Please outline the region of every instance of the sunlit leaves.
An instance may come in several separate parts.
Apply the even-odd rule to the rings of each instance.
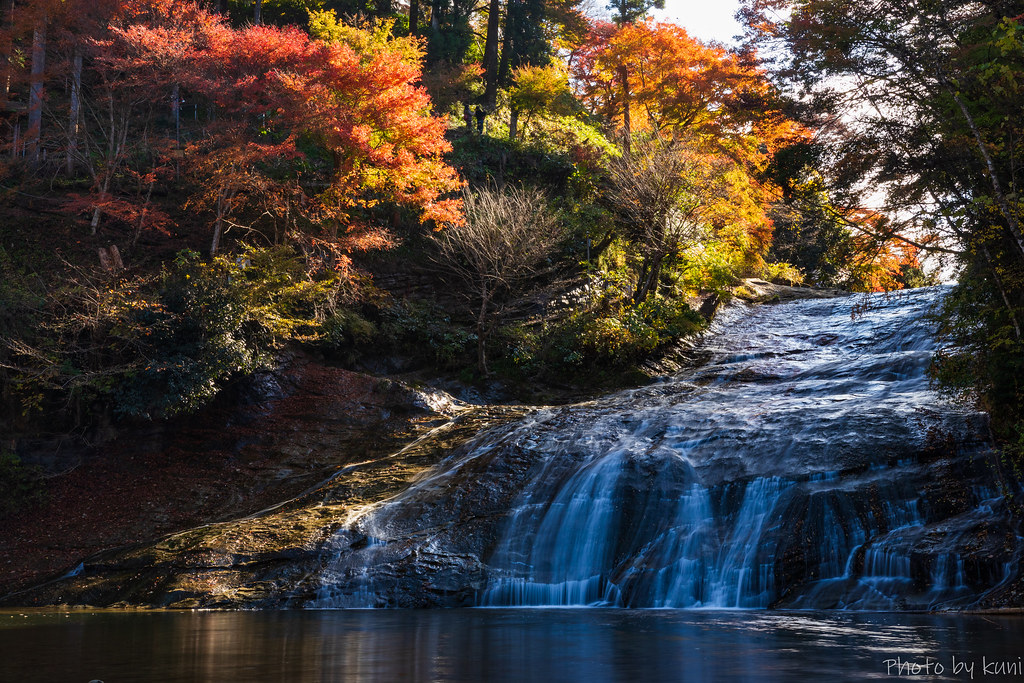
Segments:
[[[720,240],[739,272],[757,272],[770,242],[772,226],[764,210],[777,191],[762,178],[762,173],[775,151],[806,136],[805,130],[782,113],[777,93],[750,57],[701,43],[688,35],[680,26],[647,22],[619,26],[595,22],[588,42],[573,55],[572,70],[581,100],[595,113],[625,124],[627,107],[631,125],[622,135],[649,135],[675,141],[674,154],[687,157],[677,175],[687,172],[701,179],[688,184],[700,188],[693,196],[699,197],[699,222],[707,240]]]
[[[338,22],[333,13],[315,13],[311,19],[315,38],[295,27],[251,26],[236,29],[185,1],[178,3],[188,10],[115,27],[105,64],[147,86],[166,91],[175,83],[215,104],[219,119],[207,126],[207,139],[194,144],[205,151],[195,167],[206,175],[219,222],[225,200],[232,206],[254,192],[265,195],[269,190],[261,165],[300,155],[296,143],[301,136],[318,141],[332,160],[326,190],[286,208],[316,207],[306,215],[314,221],[334,222],[327,232],[339,235],[337,224],[366,224],[367,212],[384,200],[418,209],[422,220],[450,221],[459,219],[459,201],[443,197],[461,184],[441,157],[448,149],[444,121],[432,116],[429,95],[418,85],[422,49],[417,38],[393,38],[389,22],[358,29]],[[357,244],[382,243],[383,239],[361,240]]]

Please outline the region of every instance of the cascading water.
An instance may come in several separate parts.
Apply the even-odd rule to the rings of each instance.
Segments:
[[[851,297],[725,309],[702,344],[709,363],[654,385],[578,405],[537,411],[520,422],[481,434],[389,502],[369,509],[335,535],[315,606],[379,606],[425,604],[534,605],[604,605],[638,607],[942,608],[967,606],[1017,577],[1021,544],[994,482],[985,416],[946,404],[929,388],[926,372],[934,346],[925,314],[944,289],[934,288],[891,296]]]

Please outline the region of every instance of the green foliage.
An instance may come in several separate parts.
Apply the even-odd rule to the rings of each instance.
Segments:
[[[521,323],[515,323],[500,328],[494,339],[495,345],[502,351],[498,364],[506,375],[529,376],[542,369],[542,351],[543,335],[533,326]]]
[[[377,20],[360,25],[351,25],[339,20],[335,10],[309,11],[310,34],[314,37],[328,42],[348,45],[367,63],[385,51],[391,59],[399,58],[404,62],[417,64],[422,57],[416,39],[407,37],[397,38],[394,31],[395,20],[391,18]]]
[[[355,311],[346,309],[339,309],[323,323],[324,335],[322,339],[322,345],[326,348],[335,350],[368,345],[376,340],[378,333],[378,328],[374,323],[368,320]]]
[[[605,315],[588,313],[578,314],[569,320],[570,329],[575,329],[580,343],[580,364],[584,366],[607,365],[623,367],[645,360],[672,341],[695,332],[703,326],[698,314],[683,303],[668,300],[662,297],[650,297],[638,305],[625,305],[617,312]]]
[[[347,283],[337,273],[321,271],[315,274],[309,274],[302,255],[289,246],[262,248],[243,245],[241,253],[234,256],[219,257],[213,263],[225,273],[227,284],[237,291],[243,306],[253,322],[266,330],[273,336],[275,345],[282,340],[315,341],[323,333],[321,327],[324,320],[333,313]]]
[[[652,358],[679,339],[698,333],[707,323],[683,301],[651,296],[639,305],[620,301],[617,305],[592,305],[572,313],[565,319],[549,325],[540,331],[520,325],[507,328],[498,337],[505,351],[503,366],[507,372],[560,376],[575,375],[582,369],[599,373],[622,372]]]
[[[785,179],[786,201],[773,207],[771,214],[775,227],[769,258],[789,263],[804,273],[809,284],[822,287],[849,286],[849,265],[855,250],[851,233],[831,208],[829,198],[819,176],[806,167],[796,171],[796,176]]]
[[[430,363],[438,367],[452,369],[460,366],[477,340],[477,336],[469,330],[452,323],[450,316],[438,306],[425,303],[399,301],[382,310],[374,345],[377,352],[388,351],[404,355]]]
[[[802,273],[799,269],[788,263],[782,262],[766,263],[760,277],[766,280],[777,284],[794,285],[802,283],[804,278]]]
[[[633,311],[629,311],[621,317],[611,316],[592,317],[588,316],[579,316],[576,321],[580,346],[580,364],[592,366],[596,364],[623,365],[642,359],[654,351],[658,344],[659,338],[656,331]]]
[[[522,140],[522,148],[524,152],[562,157],[573,165],[572,176],[587,174],[596,180],[595,176],[603,175],[609,160],[619,155],[619,150],[601,131],[594,121],[577,115],[560,115],[542,111],[538,116],[520,119],[520,130],[518,138]],[[507,133],[507,127],[498,126],[498,133]],[[505,110],[499,109],[499,116]]]
[[[432,23],[427,42],[427,63],[447,62],[451,64],[458,64],[465,61],[473,43],[473,29],[470,22],[472,12],[475,8],[475,3],[468,0],[437,0],[432,6],[436,16],[436,26]]]
[[[665,4],[665,0],[611,0],[606,4],[607,8],[613,12],[613,18],[616,23],[623,24],[634,22],[645,17],[652,8],[663,9]]]
[[[906,289],[934,286],[940,283],[939,275],[937,272],[927,271],[917,264],[902,264],[896,278],[902,287]]]
[[[508,89],[509,103],[527,117],[544,113],[555,116],[566,116],[574,113],[580,109],[570,88],[566,68],[560,64],[553,64],[546,66],[526,66],[518,68],[514,71],[514,84]]]
[[[241,254],[205,261],[195,252],[183,251],[155,277],[95,280],[82,273],[51,296],[36,328],[6,342],[13,368],[7,383],[28,411],[72,400],[89,407],[95,399],[112,403],[117,415],[147,418],[193,412],[202,407],[233,378],[272,366],[274,352],[286,341],[317,341],[325,334],[323,324],[334,312],[342,281],[332,272],[313,278],[306,273],[301,257],[289,247],[259,248],[245,247]]]
[[[322,0],[262,0],[261,9],[261,23],[281,26],[288,25],[305,25],[310,11],[324,10],[325,6],[338,4]],[[228,0],[227,6],[228,14],[234,24],[241,25],[252,22],[254,15],[254,0]],[[359,5],[352,6],[367,6],[365,2]]]
[[[559,195],[567,189],[569,180],[577,170],[568,154],[553,153],[527,144],[508,141],[506,137],[465,135],[453,136],[452,143],[453,149],[446,159],[473,187],[484,187],[496,181],[507,181],[516,178],[527,178],[531,185],[548,191],[553,195]]]
[[[193,251],[181,252],[173,264],[163,272],[154,291],[144,298],[126,300],[114,333],[130,338],[148,362],[128,372],[115,393],[118,413],[145,417],[194,412],[217,394],[229,379],[272,366],[274,350],[285,340],[313,341],[321,338],[323,321],[333,310],[339,282],[334,274],[315,279],[308,278],[299,255],[288,247],[261,249],[246,247],[240,255],[205,262]]]
[[[377,0],[261,0],[261,23],[280,26],[293,25],[303,26],[312,25],[311,16],[325,12],[329,12],[344,17],[361,17],[367,19],[387,19],[393,23],[401,17],[392,11],[393,4],[389,2],[382,3]],[[252,22],[254,15],[254,0],[228,0],[227,11],[233,25],[241,26]],[[400,19],[407,23],[405,16]]]
[[[503,29],[504,37],[504,47],[499,70],[499,83],[508,83],[511,70],[524,66],[543,66],[548,63],[551,53],[551,43],[544,31],[544,23],[546,9],[544,0],[520,0],[506,3],[506,15]]]
[[[0,513],[8,513],[41,500],[44,494],[40,470],[24,465],[16,454],[7,450],[0,449]]]
[[[481,70],[478,64],[453,64],[446,62],[436,62],[423,72],[421,83],[429,93],[435,115],[454,114],[462,120],[464,113],[464,107],[477,98],[484,91],[480,80]]]
[[[26,269],[17,265],[17,261],[0,244],[0,338],[9,338],[17,335],[27,326],[31,326],[38,310],[43,306],[45,299],[40,293],[39,278]],[[3,350],[0,346],[0,360],[3,360]]]
[[[1024,403],[1024,343],[1019,336],[1019,319],[1014,318],[994,284],[984,273],[969,267],[961,276],[958,283],[943,301],[936,314],[940,337],[947,343],[936,355],[931,372],[940,387],[953,395],[977,397],[992,416],[994,430],[1006,439],[1015,440],[1014,426],[1024,420],[1021,408]]]
[[[947,208],[945,219],[954,221],[965,249],[957,256],[963,267],[957,283],[938,312],[939,334],[947,346],[938,354],[933,370],[940,387],[960,396],[974,398],[991,414],[993,431],[1002,442],[1004,454],[1020,479],[1024,466],[1024,338],[1024,238],[1021,234],[1024,212],[1018,168],[1024,152],[1022,120],[1018,114],[1024,100],[1024,24],[1018,19],[987,16],[968,25],[964,43],[970,47],[957,57],[956,91],[941,94],[932,105],[945,108],[941,129],[945,145],[932,161],[929,179],[941,187],[954,187],[958,196],[970,198],[954,210]],[[988,159],[981,159],[981,149],[970,150],[976,135],[983,139]],[[955,173],[949,173],[951,155],[958,154]],[[912,282],[919,274],[910,270],[902,275]]]
[[[135,416],[168,415],[193,412],[210,400],[232,375],[249,373],[268,366],[272,359],[267,352],[272,346],[273,332],[259,321],[262,315],[246,307],[246,285],[231,280],[230,268],[223,258],[207,264],[194,252],[182,252],[171,267],[164,271],[154,292],[145,299],[125,300],[125,309],[112,333],[134,340],[141,356],[149,360],[143,367],[139,361],[114,389],[118,413]]]
[[[684,291],[695,292],[704,291],[725,292],[738,281],[736,265],[734,261],[735,252],[718,241],[712,241],[698,249],[692,250],[685,254],[678,267],[679,275],[679,285]]]
[[[438,305],[426,302],[388,299],[375,305],[365,305],[361,311],[340,308],[323,323],[324,334],[318,345],[333,356],[351,365],[361,358],[399,357],[403,360],[440,369],[454,370],[472,362],[471,350],[477,339],[476,335],[457,323]]]

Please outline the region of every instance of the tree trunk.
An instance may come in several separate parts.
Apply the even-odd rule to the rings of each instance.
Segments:
[[[498,37],[500,0],[490,0],[483,63],[485,74],[485,85],[484,104],[491,109],[495,106],[498,86]]]
[[[98,201],[102,202],[107,198],[110,187],[110,182],[113,175],[112,170],[107,170],[105,174]],[[100,205],[96,205],[90,223],[90,235],[97,235],[98,227],[102,214],[102,209]]]
[[[76,47],[73,59],[68,136],[68,145],[66,165],[67,176],[73,176],[75,165],[78,153],[80,126],[81,84],[83,58],[80,49]]]
[[[410,0],[409,17],[409,31],[410,35],[414,36],[418,35],[419,0]]]
[[[947,88],[958,106],[971,132],[978,150],[985,164],[1000,212],[1007,222],[1007,226],[1019,250],[1024,256],[1024,233],[1019,222],[1009,204],[1006,195],[1003,191],[995,165],[973,117],[970,113],[962,99],[953,88],[947,84]]]
[[[215,256],[218,250],[223,229],[223,219],[221,215],[218,215],[215,222],[213,237],[211,242],[210,255],[211,257]]]
[[[483,286],[481,294],[481,302],[477,320],[476,328],[478,340],[477,346],[478,356],[478,367],[483,377],[489,376],[486,357],[487,313],[489,302],[489,294],[486,282]]]
[[[34,31],[31,58],[29,105],[28,107],[27,154],[31,165],[37,165],[40,159],[40,147],[46,42],[46,17],[42,16]]]
[[[627,155],[631,153],[631,96],[628,69],[623,65],[620,69],[620,74],[622,90],[623,110],[623,132],[624,136],[623,147],[624,151]]]
[[[175,150],[180,149],[180,88],[179,84],[174,84],[172,91],[172,112],[175,124],[175,142],[176,140]]]
[[[645,260],[638,286],[633,298],[635,305],[638,305],[644,301],[656,287],[660,277],[660,271],[664,255],[658,255]]]
[[[440,23],[442,11],[442,0],[432,0],[431,9],[431,24],[432,38],[436,40],[440,37]]]
[[[0,84],[0,109],[6,108],[9,98],[11,82],[13,70],[13,56],[9,51],[3,54],[3,65],[2,84]],[[0,11],[3,15],[0,18],[0,25],[5,29],[10,30],[13,28],[15,4],[14,0],[3,0]]]
[[[215,222],[213,235],[211,243],[210,254],[211,257],[215,256],[219,248],[223,227],[223,218],[226,210],[227,200],[226,191],[222,189],[218,196],[217,207],[217,216]]]
[[[507,85],[510,77],[511,65],[516,47],[513,37],[518,19],[517,14],[517,9],[519,0],[507,0],[506,7],[504,30],[504,34],[497,80],[498,85]]]
[[[624,0],[616,0],[608,5],[615,10],[615,14],[613,20],[617,25],[621,26],[630,22],[628,3]]]
[[[144,202],[140,214],[132,244],[134,246],[135,246],[145,225],[145,220],[151,200],[152,191],[155,184],[155,176],[153,176],[149,184]]]
[[[612,243],[616,237],[616,233],[614,229],[610,229],[605,235],[591,250],[591,258],[592,262],[596,262],[599,257],[603,254]]]
[[[102,183],[99,182],[99,176],[94,173],[94,180],[99,186],[101,202],[109,196],[113,179],[124,156],[128,133],[128,114],[122,110],[120,130],[118,124],[118,111],[112,93],[108,97],[109,116],[110,114],[108,144],[102,169]],[[92,235],[96,235],[102,212],[101,206],[96,205],[90,225]]]
[[[102,209],[99,205],[94,207],[92,218],[90,222],[90,234],[94,236],[98,231],[98,227],[102,214]],[[107,196],[103,192],[100,196],[100,202]]]
[[[258,25],[261,24],[261,18],[262,0],[254,0],[254,5],[253,18],[254,24]]]
[[[512,106],[510,109],[509,132],[509,140],[513,141],[516,139],[518,131],[518,122],[519,112],[516,107]]]

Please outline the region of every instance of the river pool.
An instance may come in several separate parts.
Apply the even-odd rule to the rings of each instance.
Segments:
[[[808,612],[580,609],[331,610],[236,612],[7,611],[0,613],[0,671],[3,682],[175,681],[581,681],[585,683],[665,681],[838,681],[887,679],[1024,681],[1024,616]]]

